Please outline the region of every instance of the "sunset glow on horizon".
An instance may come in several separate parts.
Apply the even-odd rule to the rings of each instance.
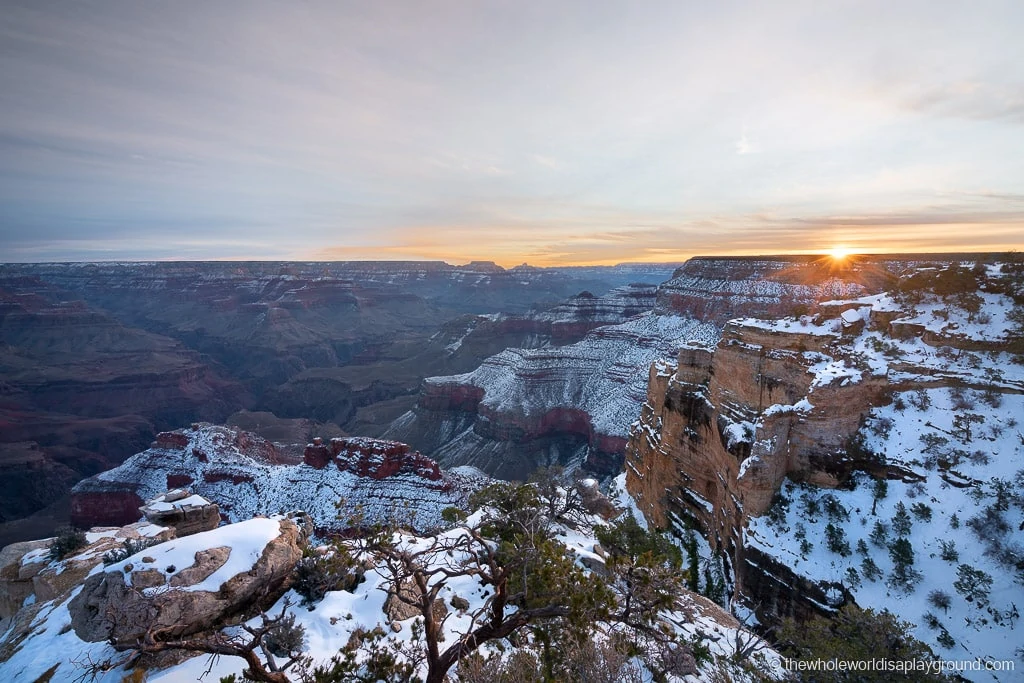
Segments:
[[[693,2],[516,4],[457,1],[438,7],[409,2],[346,4],[319,1],[285,4],[265,0],[159,4],[114,0],[93,4],[59,0],[51,3],[13,2],[0,17],[5,65],[0,76],[0,261],[418,259],[546,266],[679,261],[698,254],[827,253],[837,245],[856,253],[1024,250],[1024,11],[1017,2],[793,3],[749,5]]]

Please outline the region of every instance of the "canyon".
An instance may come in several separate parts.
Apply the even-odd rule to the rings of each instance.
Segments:
[[[157,433],[199,421],[228,422],[298,441],[312,435],[378,434],[413,404],[422,379],[428,375],[470,371],[483,359],[510,346],[568,343],[599,324],[618,321],[651,303],[655,285],[670,274],[674,266],[636,263],[613,267],[540,269],[523,266],[507,270],[484,261],[456,267],[439,262],[234,263],[166,263],[0,264],[0,457],[7,473],[0,498],[0,542],[45,534],[68,515],[68,490],[77,481],[114,466],[147,446]]]
[[[593,329],[577,342],[556,347],[508,349],[485,360],[471,373],[427,378],[413,409],[396,419],[382,435],[410,443],[445,465],[471,464],[499,477],[523,478],[537,466],[555,464],[581,467],[604,478],[621,471],[622,455],[630,429],[647,394],[647,371],[653,362],[674,358],[681,345],[691,342],[713,347],[728,319],[742,315],[763,315],[799,311],[824,300],[876,291],[893,276],[881,264],[863,262],[839,269],[826,260],[798,257],[757,258],[693,258],[657,288],[651,308],[622,322]]]
[[[1016,416],[1024,413],[1024,267],[1016,260],[903,255],[835,260],[804,257],[693,258],[656,284],[613,282],[548,302],[587,277],[523,271],[521,283],[544,283],[500,312],[480,312],[492,294],[458,305],[459,287],[509,285],[509,272],[474,263],[464,268],[364,267],[361,285],[306,277],[299,264],[290,276],[268,275],[258,318],[286,323],[267,337],[248,333],[247,358],[229,363],[216,344],[229,348],[247,313],[226,303],[217,343],[197,348],[182,326],[157,332],[128,324],[142,320],[139,298],[111,313],[94,299],[74,300],[66,278],[4,280],[5,402],[12,438],[1,451],[12,466],[8,485],[42,501],[66,493],[70,519],[77,527],[131,527],[145,501],[178,488],[216,502],[225,525],[302,508],[319,537],[390,519],[424,534],[446,528],[445,509],[466,507],[471,495],[495,479],[524,480],[541,466],[565,466],[572,477],[592,477],[650,526],[670,532],[689,556],[691,585],[771,632],[786,616],[804,621],[851,604],[889,610],[916,626],[913,634],[945,657],[1014,656],[1014,600],[1020,599],[1024,554],[1016,530],[1024,528],[1024,442]],[[993,599],[948,600],[940,616],[930,596],[962,591],[953,576],[987,576]],[[214,300],[164,288],[146,277],[166,306],[179,298],[191,316]],[[43,442],[42,429],[63,419],[82,441]],[[422,301],[400,287],[423,281],[435,298]],[[278,375],[263,373],[274,353],[291,368]],[[315,336],[333,340],[331,357]],[[350,357],[337,343],[348,333]]]

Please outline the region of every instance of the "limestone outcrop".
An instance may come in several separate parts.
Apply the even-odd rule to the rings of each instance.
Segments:
[[[153,524],[173,529],[178,538],[214,529],[218,526],[221,520],[218,505],[192,493],[186,489],[175,489],[155,497],[139,509],[147,521]]]
[[[867,411],[882,400],[888,388],[886,376],[864,373],[829,355],[842,332],[809,324],[784,333],[749,321],[735,321],[727,325],[715,350],[689,346],[680,351],[676,364],[658,363],[650,369],[648,398],[627,446],[627,488],[647,518],[661,527],[684,526],[688,521],[702,531],[712,546],[730,559],[738,592],[744,591],[743,523],[748,516],[764,515],[785,477],[831,488],[842,484],[853,469],[873,466],[851,457],[847,445]],[[822,364],[834,363],[831,374],[820,372]]]
[[[130,646],[148,633],[157,638],[180,637],[219,626],[232,616],[250,609],[279,590],[300,558],[307,538],[302,529],[289,519],[258,518],[162,544],[112,565],[86,579],[82,589],[69,604],[72,628],[81,639],[89,642],[110,641],[116,646]]]

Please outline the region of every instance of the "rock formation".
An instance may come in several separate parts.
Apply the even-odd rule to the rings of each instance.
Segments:
[[[445,465],[471,464],[499,477],[522,478],[539,465],[553,463],[580,465],[602,477],[619,471],[629,426],[637,417],[646,392],[645,374],[653,361],[674,358],[679,347],[692,340],[713,347],[726,321],[735,316],[807,309],[821,300],[867,293],[891,277],[883,267],[855,261],[841,268],[820,260],[800,257],[758,258],[693,258],[656,289],[653,310],[620,324],[594,328],[579,342],[556,348],[509,349],[489,358],[471,373],[427,378],[414,409],[395,420],[383,436],[409,442]]]
[[[730,559],[738,592],[746,589],[742,531],[746,517],[764,514],[785,477],[831,488],[839,485],[854,468],[871,466],[850,458],[846,446],[868,409],[879,402],[887,391],[886,376],[862,375],[838,360],[832,380],[824,382],[816,372],[840,334],[807,324],[806,331],[779,333],[740,321],[728,324],[715,351],[693,346],[680,350],[677,365],[662,363],[651,366],[648,397],[627,447],[627,488],[647,518],[657,525],[684,530],[689,523],[703,533],[713,547]]]
[[[414,410],[395,421],[384,436],[410,442],[447,466],[470,464],[501,478],[522,479],[541,464],[584,464],[587,469],[605,476],[618,471],[629,425],[646,390],[642,372],[655,359],[672,355],[682,342],[691,338],[716,339],[718,332],[716,326],[680,317],[647,314],[618,325],[601,327],[589,332],[582,341],[561,347],[537,349],[509,349],[490,358],[470,374],[428,378]]]
[[[193,536],[164,543],[114,564],[89,577],[69,605],[72,626],[79,638],[87,642],[111,641],[114,645],[130,646],[149,632],[164,638],[178,637],[200,632],[222,624],[226,618],[250,609],[281,586],[301,557],[306,540],[303,531],[290,519],[257,518]]]
[[[186,489],[174,489],[152,499],[139,509],[147,521],[152,524],[172,529],[178,538],[214,529],[218,526],[221,520],[218,506],[202,497],[191,493]]]
[[[921,477],[862,446],[859,432],[869,411],[890,401],[893,393],[946,386],[1020,392],[1024,382],[984,369],[979,359],[961,353],[966,349],[1009,349],[1011,344],[1005,325],[969,326],[927,313],[893,296],[881,294],[801,307],[802,316],[771,319],[737,318],[726,324],[721,340],[712,347],[692,344],[681,349],[675,363],[659,362],[650,367],[647,398],[626,446],[627,488],[644,515],[655,524],[682,532],[696,528],[726,561],[737,597],[747,597],[772,618],[789,615],[806,616],[842,602],[847,591],[840,583],[822,584],[807,580],[776,559],[744,541],[748,520],[766,514],[785,479],[827,489],[847,486],[856,470],[892,480],[918,481]],[[673,305],[693,306],[677,286],[667,301]],[[1009,303],[991,294],[991,310],[1005,310]],[[937,310],[947,305],[938,298],[927,306]],[[734,301],[725,303],[729,311],[738,311]]]
[[[317,439],[292,457],[293,448],[281,448],[250,433],[223,427],[204,424],[160,434],[150,449],[132,456],[121,466],[78,483],[72,492],[72,515],[75,523],[83,527],[120,522],[129,501],[137,501],[133,519],[138,519],[141,503],[171,488],[184,487],[206,499],[216,502],[225,520],[238,521],[259,514],[271,514],[290,509],[307,509],[318,529],[344,529],[347,517],[359,510],[369,523],[392,517],[418,529],[438,526],[442,509],[463,504],[470,493],[482,485],[486,478],[470,469],[444,472],[431,460],[401,443],[358,437],[332,439],[327,444]]]

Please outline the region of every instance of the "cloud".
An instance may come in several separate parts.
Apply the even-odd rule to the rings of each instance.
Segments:
[[[744,128],[739,139],[735,143],[736,154],[743,155],[754,153],[758,151],[748,138],[746,129]]]
[[[0,251],[5,259],[70,258],[96,253],[146,258],[178,253],[210,258],[348,253],[371,259],[389,255],[578,263],[712,252],[811,249],[845,229],[877,240],[954,238],[953,225],[972,225],[960,244],[976,239],[1006,240],[1024,170],[1024,139],[1006,134],[1006,125],[1020,122],[1024,61],[1019,59],[1020,4],[1009,3],[984,14],[957,4],[848,5],[826,14],[805,3],[746,9],[720,3],[445,3],[287,3],[253,0],[181,5],[117,0],[96,4],[16,0],[0,16]]]
[[[1016,124],[1024,124],[1024,84],[962,81],[929,85],[912,89],[903,99],[904,106],[910,110],[928,115],[980,121],[1002,122]]]

